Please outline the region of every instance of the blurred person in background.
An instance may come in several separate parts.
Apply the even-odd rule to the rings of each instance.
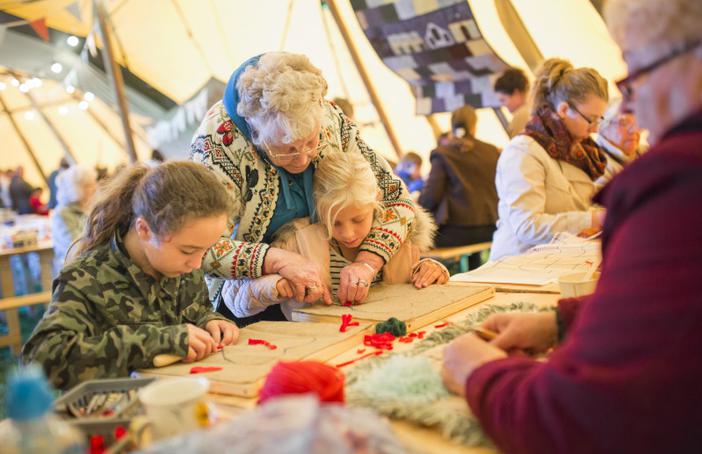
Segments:
[[[67,159],[65,157],[60,159],[59,168],[51,172],[47,178],[49,191],[50,192],[48,204],[47,203],[48,209],[54,209],[57,203],[56,194],[57,191],[56,186],[56,179],[59,173],[67,169],[70,165]]]
[[[508,129],[508,135],[511,138],[523,131],[530,117],[530,112],[528,100],[529,86],[529,82],[523,71],[517,68],[507,68],[495,82],[494,89],[501,105],[506,108],[511,113],[512,117]]]
[[[414,196],[415,192],[417,196],[424,186],[424,181],[421,174],[421,169],[423,161],[421,156],[411,150],[410,152],[405,153],[395,167],[394,171],[405,183],[410,193]]]
[[[62,267],[67,254],[75,240],[81,235],[85,225],[87,213],[97,188],[97,173],[92,168],[82,165],[73,165],[61,173],[57,178],[57,206],[51,216],[51,225],[54,253],[54,270],[56,274]]]
[[[603,148],[607,162],[604,174],[594,182],[598,188],[602,188],[627,165],[640,156],[642,151],[641,140],[641,130],[638,126],[635,117],[631,111],[622,109],[621,99],[613,99],[606,111],[598,132],[594,136],[594,140]]]
[[[453,111],[451,119],[453,132],[446,140],[445,145],[438,146],[430,155],[431,169],[418,203],[432,213],[439,228],[435,243],[435,247],[453,247],[491,241],[497,218],[497,195],[495,185],[495,175],[499,154],[498,149],[491,144],[476,139],[477,117],[475,110],[468,105]],[[473,269],[480,265],[480,254],[472,254],[469,258],[469,267]]]

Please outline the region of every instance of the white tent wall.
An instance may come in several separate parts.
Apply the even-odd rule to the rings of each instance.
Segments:
[[[337,96],[349,98],[355,108],[357,122],[363,126],[363,135],[368,144],[393,160],[395,155],[348,50],[328,9],[322,7],[319,0],[162,0],[123,0],[108,3],[114,34],[116,58],[138,76],[180,104],[191,97],[212,77],[226,83],[232,70],[250,56],[269,51],[282,50],[304,53],[322,70],[329,83],[329,98]],[[624,66],[601,18],[588,0],[511,0],[544,57],[558,56],[570,59],[574,64],[592,66],[611,79],[624,74]],[[426,157],[435,144],[433,132],[426,119],[415,115],[415,101],[408,84],[383,64],[364,35],[348,0],[334,0],[376,90],[403,151],[413,150]],[[81,21],[62,10],[73,1],[67,0],[43,0],[8,12],[26,17],[47,17],[47,24],[60,30],[86,36],[90,29],[93,2],[81,2]],[[484,38],[508,64],[529,69],[499,20],[494,0],[469,0]],[[503,147],[508,138],[491,109],[480,109],[477,137]],[[434,115],[441,130],[449,130],[449,114]],[[100,145],[106,157],[112,153],[110,145]]]
[[[61,141],[65,142],[78,162],[90,166],[100,165],[111,170],[120,164],[129,162],[122,144],[121,126],[117,114],[97,98],[84,105],[85,110],[79,107],[80,95],[69,95],[60,83],[52,80],[42,80],[42,86],[31,88],[29,93],[23,93],[11,83],[12,75],[1,75],[0,80],[5,86],[0,92],[3,103],[10,112],[0,112],[0,135],[3,139],[0,163],[0,168],[15,168],[21,165],[25,170],[25,179],[34,186],[45,187],[45,182],[20,137],[20,133],[34,152],[42,172],[46,175],[57,168],[60,160],[65,154]],[[148,144],[141,137],[145,136],[138,125],[133,124],[138,133],[135,141],[140,159],[148,159],[150,152]],[[12,115],[17,128],[10,121],[8,115]],[[34,98],[35,108],[28,96]]]

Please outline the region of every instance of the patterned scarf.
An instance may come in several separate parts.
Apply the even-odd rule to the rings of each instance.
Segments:
[[[532,138],[543,147],[552,158],[570,163],[587,173],[591,180],[595,180],[604,174],[606,166],[606,158],[604,152],[590,137],[579,142],[574,141],[563,122],[549,106],[542,106],[531,118],[525,128],[524,134]]]

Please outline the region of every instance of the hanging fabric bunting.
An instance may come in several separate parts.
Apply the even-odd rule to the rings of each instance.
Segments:
[[[49,33],[48,29],[46,25],[46,19],[42,17],[41,19],[30,21],[29,24],[35,32],[43,41],[48,42],[49,40]]]
[[[70,13],[70,14],[79,21],[83,20],[82,19],[81,12],[79,3],[80,2],[76,1],[72,3],[65,7],[65,10]]]
[[[419,2],[398,0],[392,1],[352,0],[351,3],[362,29],[377,53],[386,65],[411,84],[416,98],[416,114],[421,115],[450,111],[467,104],[477,108],[486,107],[498,107],[499,103],[492,88],[494,80],[508,66],[491,48],[483,38],[467,0],[450,0]]]

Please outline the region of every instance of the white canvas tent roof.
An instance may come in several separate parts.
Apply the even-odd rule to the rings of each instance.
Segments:
[[[92,166],[99,165],[112,169],[118,164],[127,162],[127,157],[123,150],[124,138],[121,134],[121,124],[116,113],[98,98],[86,102],[83,98],[85,94],[79,91],[69,94],[60,83],[52,80],[31,79],[25,75],[7,72],[0,67],[0,135],[2,139],[0,168],[14,168],[20,165],[25,167],[25,177],[33,186],[46,186],[42,174],[47,175],[58,167],[59,160],[64,156],[64,143],[77,161]],[[135,123],[137,149],[140,157],[148,159],[151,149],[144,139],[145,135],[140,126]],[[18,88],[25,83],[38,84],[25,93]],[[38,164],[31,159],[31,152],[36,157]]]
[[[324,73],[329,82],[329,99],[335,96],[348,97],[355,106],[357,121],[365,126],[363,133],[369,144],[390,158],[395,156],[345,44],[328,10],[317,0],[148,0],[114,0],[107,3],[113,28],[117,60],[142,79],[176,101],[183,102],[191,97],[212,78],[225,82],[232,70],[248,57],[265,51],[278,50],[305,53]],[[593,66],[610,80],[624,75],[624,68],[617,49],[607,33],[602,19],[588,0],[512,0],[512,4],[544,57],[558,56],[568,58],[577,66]],[[377,90],[404,151],[413,150],[426,157],[435,144],[434,135],[425,118],[415,116],[414,100],[408,85],[381,62],[364,36],[348,1],[337,0],[336,4]],[[48,27],[85,37],[91,32],[93,2],[78,0],[40,0],[24,4],[21,0],[8,0],[6,12],[29,19],[46,18]],[[501,0],[471,0],[470,4],[486,40],[505,61],[520,68],[529,69],[499,20],[495,4]],[[483,108],[479,113],[478,137],[502,147],[508,139],[493,112]],[[435,116],[443,129],[448,130],[448,114]],[[80,5],[80,16],[75,16],[75,4]],[[439,0],[414,0],[434,3]]]

